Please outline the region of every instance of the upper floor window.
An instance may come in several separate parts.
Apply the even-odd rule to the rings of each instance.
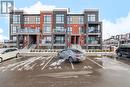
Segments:
[[[20,15],[13,15],[13,24],[20,24]]]
[[[16,33],[17,32],[17,28],[18,27],[14,26],[12,28],[12,33]]]
[[[73,17],[69,16],[67,18],[67,24],[72,24],[73,19],[71,18]]]
[[[64,14],[56,14],[56,23],[64,23]]]
[[[35,19],[36,24],[40,24],[40,17],[38,15]]]
[[[80,34],[84,34],[86,31],[83,27],[79,27]]]
[[[88,14],[88,21],[96,21],[96,15],[94,14]]]
[[[51,26],[44,26],[44,30],[43,28],[44,33],[51,33]]]
[[[68,35],[69,34],[72,33],[72,27],[68,27],[67,30]]]
[[[79,18],[79,24],[83,24],[84,22],[84,18],[85,17],[81,16]]]
[[[29,24],[29,17],[24,16],[26,17],[24,17],[24,22],[25,24]]]
[[[51,15],[44,15],[44,23],[51,23]]]
[[[88,32],[91,33],[100,33],[101,32],[100,25],[89,25],[88,28]]]
[[[20,29],[20,26],[12,26],[12,34],[17,33],[17,29]]]

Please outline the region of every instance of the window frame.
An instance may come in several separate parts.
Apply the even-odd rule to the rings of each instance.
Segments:
[[[20,15],[13,15],[13,24],[20,24]]]
[[[43,32],[46,33],[51,33],[51,26],[46,26],[46,24],[43,28]],[[48,29],[48,27],[49,27],[49,28]]]
[[[56,14],[56,23],[60,23],[64,24],[65,16],[64,14]]]
[[[87,17],[88,17],[88,21],[92,22],[96,21],[96,14],[88,14]]]
[[[52,16],[50,15],[44,15],[44,23],[51,23],[52,21]]]

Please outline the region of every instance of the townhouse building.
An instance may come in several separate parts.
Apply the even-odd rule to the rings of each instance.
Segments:
[[[109,38],[103,41],[104,46],[105,45],[109,45],[118,47],[119,45],[126,44],[130,44],[130,33],[125,33],[127,34],[120,34],[113,36],[112,36]]]
[[[12,40],[16,41],[18,49],[19,48],[35,48],[54,49],[60,49],[72,47],[74,45],[78,45],[82,47],[84,49],[102,49],[102,23],[99,19],[99,10],[95,9],[86,9],[82,12],[84,13],[69,13],[71,12],[67,9],[60,9],[56,8],[58,9],[54,9],[51,11],[43,11],[45,10],[39,12],[39,14],[26,13],[22,10],[17,10],[10,12],[10,25],[9,23],[10,28],[9,31],[10,29],[9,35],[10,33],[10,40]]]

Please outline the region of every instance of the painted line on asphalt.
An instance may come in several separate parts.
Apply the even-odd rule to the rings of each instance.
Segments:
[[[20,62],[20,64],[12,68],[11,71],[12,71],[19,68],[20,67],[24,68],[25,67],[32,63],[40,57],[37,58],[35,57],[31,57],[33,58]]]
[[[99,66],[103,68],[106,68],[104,67],[98,63],[93,60],[89,58],[85,58],[87,59]]]
[[[71,66],[73,70],[75,69],[73,63],[70,61]]]
[[[51,61],[54,57],[55,56],[51,56],[49,61],[45,64],[41,70],[45,69],[45,68]]]
[[[49,65],[50,67],[59,66],[66,60],[64,59],[60,59],[56,61]]]
[[[42,66],[46,63],[47,59],[48,60],[52,57],[50,56],[48,57],[43,59],[41,64],[39,65]]]

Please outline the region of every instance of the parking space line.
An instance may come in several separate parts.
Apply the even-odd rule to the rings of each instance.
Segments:
[[[23,68],[28,65],[30,64],[39,58],[38,56],[38,58],[34,57],[32,57],[32,58],[21,62],[19,63],[21,64],[17,65],[10,70],[12,71],[20,67],[21,66]]]
[[[93,60],[89,58],[85,58],[87,59],[99,66],[103,68],[105,68],[103,66]]]
[[[51,61],[54,57],[55,56],[51,56],[49,61],[45,64],[41,70],[45,69],[45,68]]]
[[[75,69],[73,63],[70,61],[71,66],[73,70]]]

